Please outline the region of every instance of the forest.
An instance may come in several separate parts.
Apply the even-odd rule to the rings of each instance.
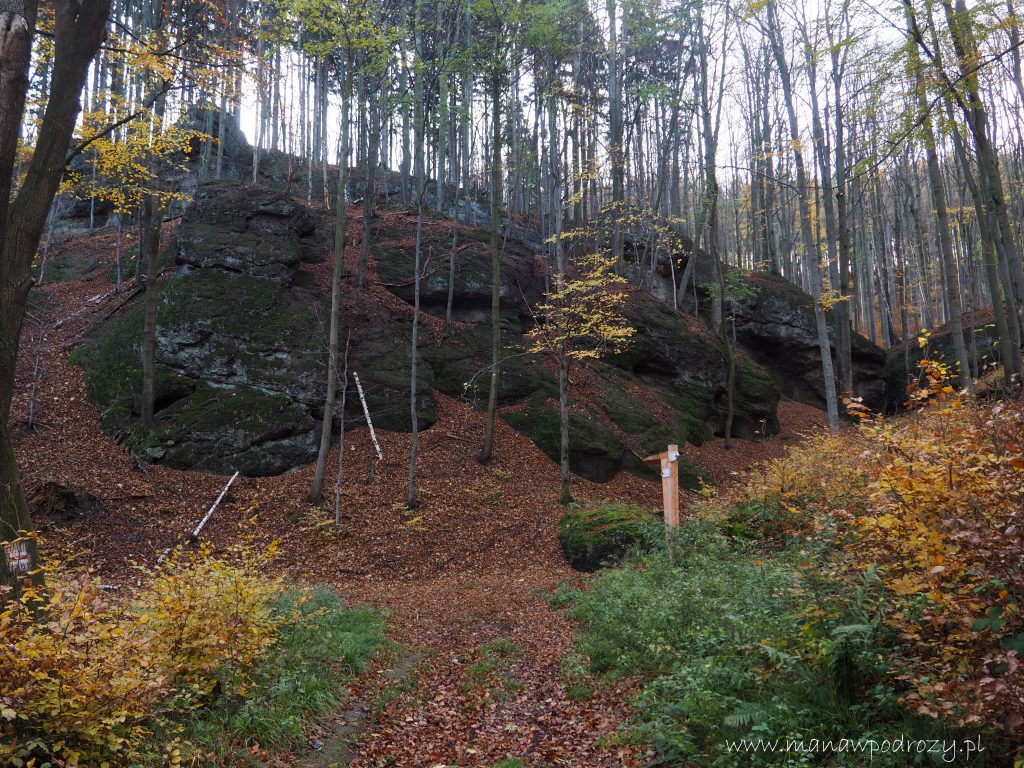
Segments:
[[[234,768],[638,768],[650,766],[1024,766],[1024,8],[1003,0],[0,0],[0,768],[219,766]]]

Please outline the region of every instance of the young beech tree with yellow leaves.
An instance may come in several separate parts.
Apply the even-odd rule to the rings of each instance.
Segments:
[[[571,361],[598,357],[621,350],[634,333],[634,328],[627,323],[622,311],[628,296],[624,278],[614,273],[615,257],[600,251],[588,253],[581,257],[571,270],[558,270],[552,278],[552,287],[535,313],[538,323],[530,334],[533,342],[531,351],[550,355],[557,361],[559,376],[561,503],[572,502],[569,480],[569,421],[568,398],[569,369]],[[559,266],[564,266],[563,260],[559,258]]]

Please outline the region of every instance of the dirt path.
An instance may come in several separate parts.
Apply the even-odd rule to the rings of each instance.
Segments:
[[[357,683],[356,700],[313,736],[325,745],[300,759],[310,768],[349,764],[357,768],[486,767],[517,757],[527,766],[639,766],[643,751],[618,739],[636,683],[600,684],[573,675],[571,621],[547,605],[546,597],[564,581],[583,587],[587,579],[569,569],[557,546],[559,471],[533,444],[498,420],[495,461],[485,468],[474,460],[485,428],[483,416],[464,403],[438,396],[438,423],[422,434],[418,472],[419,507],[412,512],[403,507],[410,435],[381,433],[385,459],[373,484],[365,483],[371,448],[366,429],[347,434],[343,526],[334,527],[332,513],[309,507],[305,500],[313,466],[275,478],[239,478],[203,534],[218,549],[246,536],[257,543],[280,540],[279,570],[303,582],[331,584],[352,603],[365,602],[389,611],[389,636],[404,648],[382,672]],[[79,280],[47,287],[48,303],[38,307],[23,335],[12,418],[18,459],[27,493],[50,479],[94,494],[101,508],[84,519],[35,521],[48,529],[45,550],[50,558],[74,551],[110,586],[130,591],[133,561],[153,564],[161,550],[180,541],[223,486],[223,477],[139,465],[100,430],[98,412],[88,401],[81,370],[67,359],[90,322],[115,306],[109,287],[104,270]],[[691,453],[722,480],[753,461],[775,455],[803,429],[820,420],[816,410],[792,405],[779,409],[784,433],[765,444],[742,443],[727,455],[712,442]],[[602,486],[574,478],[577,499],[623,498],[655,509],[661,502],[657,483],[625,474]],[[84,257],[109,262],[111,232],[78,242]],[[35,366],[36,342],[44,332],[35,400],[36,430],[24,429]]]

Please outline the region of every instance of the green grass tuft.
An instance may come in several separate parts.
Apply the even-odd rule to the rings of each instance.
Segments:
[[[346,694],[344,683],[362,670],[384,641],[384,632],[380,613],[365,607],[348,609],[332,589],[319,588],[311,593],[290,591],[282,595],[274,610],[290,618],[282,627],[279,641],[268,654],[255,685],[244,700],[221,699],[211,706],[196,713],[188,726],[187,740],[224,757],[234,754],[239,746],[255,743],[274,749],[294,748],[303,742],[309,720],[338,706]]]

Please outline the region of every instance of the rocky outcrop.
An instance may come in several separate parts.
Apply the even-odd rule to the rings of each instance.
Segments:
[[[888,411],[896,411],[902,408],[906,402],[908,385],[916,381],[920,375],[919,362],[926,357],[952,365],[956,363],[952,332],[947,325],[935,330],[928,336],[926,346],[921,346],[916,339],[891,349],[886,357],[883,375]],[[999,340],[990,308],[976,314],[973,329],[968,315],[963,316],[963,336],[969,362],[976,353],[976,362],[971,362],[972,369],[982,372],[988,367],[999,362]]]
[[[701,442],[723,432],[726,412],[725,357],[721,342],[695,320],[646,294],[635,292],[626,311],[636,333],[625,352],[586,366],[586,392],[577,387],[570,422],[570,468],[578,475],[601,483],[624,469],[649,474],[641,459],[673,442]],[[510,241],[503,252],[501,289],[503,358],[498,397],[502,419],[531,439],[554,461],[559,457],[559,425],[556,378],[539,357],[530,353],[526,334],[534,321],[532,311],[543,294],[543,263],[531,251]],[[458,256],[452,317],[464,323],[457,334],[440,345],[425,344],[421,352],[434,388],[480,407],[486,404],[490,350],[490,255],[485,233],[478,231],[464,242]],[[747,356],[739,356],[733,435],[750,439],[768,436],[778,430],[775,408],[780,394],[770,376]],[[413,299],[413,264],[406,233],[384,233],[374,249],[378,271],[389,291],[411,303]],[[421,304],[425,311],[443,318],[447,304],[448,264],[436,255],[449,252],[448,234],[427,229],[423,242],[423,252],[436,254],[421,283]],[[683,467],[683,483],[695,488],[705,476],[696,466]],[[637,402],[635,395],[641,395],[651,402]]]
[[[771,374],[783,397],[825,408],[825,398],[815,320],[811,296],[784,278],[763,272],[744,273],[737,292],[741,297],[734,304],[737,342],[749,356]],[[696,304],[704,314],[710,312],[711,286],[717,283],[710,256],[698,250],[675,255],[674,271],[667,256],[659,255],[653,271],[645,254],[644,241],[637,241],[627,250],[634,260],[626,265],[626,272],[632,283],[641,284],[660,300],[670,303],[672,298],[672,276],[679,280],[689,259],[695,258],[694,275],[684,294],[679,297],[679,305],[691,308]],[[852,333],[851,351],[854,394],[862,398],[866,405],[878,411],[886,406],[886,387],[883,370],[886,362],[886,352],[858,333]],[[729,273],[736,270],[727,266]]]
[[[744,280],[753,291],[753,295],[740,301],[735,308],[737,339],[750,356],[772,375],[784,397],[824,408],[825,402],[821,360],[812,300],[810,296],[784,278],[764,273],[751,273]],[[883,380],[886,353],[860,334],[852,333],[851,352],[854,393],[873,409],[881,409],[885,402],[885,386]]]
[[[140,456],[175,467],[256,475],[276,474],[305,465],[316,456],[322,411],[328,303],[302,263],[321,258],[325,248],[312,214],[283,194],[263,187],[218,182],[199,186],[194,204],[176,229],[171,248],[177,271],[161,283],[157,319],[156,425],[148,435],[140,430],[142,305],[138,303],[94,329],[76,356],[84,365],[91,398],[100,406],[104,427],[119,436]],[[626,310],[637,333],[626,350],[605,360],[575,366],[569,466],[579,475],[602,482],[624,469],[649,474],[641,458],[672,443],[700,442],[722,432],[726,414],[725,351],[720,340],[692,318],[636,291]],[[410,310],[413,301],[411,227],[408,217],[386,217],[373,245],[376,276],[401,302],[358,293],[348,304],[342,324],[353,329],[349,367],[359,372],[376,427],[393,430],[409,429]],[[422,332],[416,397],[419,426],[428,429],[436,419],[435,391],[480,407],[486,405],[490,359],[491,263],[486,231],[462,230],[456,261],[453,333]],[[504,250],[501,291],[503,360],[498,395],[501,417],[557,461],[560,439],[556,379],[545,360],[531,352],[527,335],[544,288],[544,265],[529,248],[510,240]],[[775,413],[778,391],[770,376],[749,357],[739,356],[733,435],[748,438],[771,435],[777,428]],[[444,316],[448,297],[450,224],[432,220],[423,235],[426,272],[420,287],[424,312]],[[681,476],[686,486],[695,488],[705,476],[696,466],[685,465]],[[357,398],[350,398],[349,425],[363,420]]]
[[[324,374],[324,332],[328,307],[309,275],[298,270],[301,257],[315,254],[318,244],[310,213],[282,195],[262,188],[216,183],[201,187],[195,204],[176,231],[172,247],[179,270],[161,283],[157,319],[156,424],[152,434],[143,434],[136,424],[140,412],[142,307],[138,303],[93,331],[77,355],[85,368],[90,397],[100,405],[104,427],[122,437],[131,448],[154,461],[176,467],[226,473],[236,470],[248,475],[273,475],[305,464],[316,454]]]
[[[669,400],[685,417],[687,441],[699,443],[723,432],[726,413],[726,351],[720,339],[696,320],[645,294],[637,293],[631,302],[627,315],[637,331],[627,350],[612,359],[613,363],[641,380],[661,387],[669,392]],[[779,396],[778,389],[766,371],[745,355],[739,354],[737,366],[733,436],[745,439],[755,439],[770,436],[778,431],[776,407]]]
[[[318,233],[314,220],[308,211],[281,192],[262,187],[221,181],[203,184],[197,190],[193,205],[188,209],[175,233],[175,263],[197,268],[214,268],[289,283],[300,261],[314,263],[324,261],[325,240]]]

